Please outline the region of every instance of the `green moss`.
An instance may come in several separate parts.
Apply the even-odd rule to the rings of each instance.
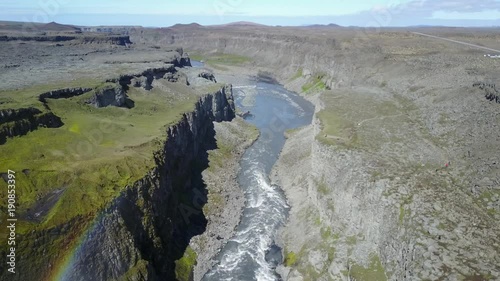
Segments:
[[[331,190],[330,189],[325,182],[324,178],[322,178],[321,181],[315,181],[318,192],[322,195],[327,195],[329,194]]]
[[[369,266],[366,268],[362,266],[355,264],[351,267],[350,276],[358,281],[384,281],[388,280],[385,270],[382,265],[378,256],[376,255],[371,255],[370,262]]]
[[[346,239],[346,243],[351,246],[356,245],[357,241],[357,237],[355,236],[348,236]]]
[[[328,252],[328,260],[330,264],[332,263],[335,257],[335,253],[336,251],[335,247],[331,246],[330,246],[326,247],[326,248]]]
[[[233,54],[229,54],[219,53],[212,56],[208,59],[209,62],[213,62],[218,64],[235,65],[240,65],[245,63],[251,61],[251,58],[244,56]]]
[[[319,214],[315,217],[314,222],[315,226],[321,226],[322,222],[321,220],[321,216]]]
[[[285,136],[291,136],[298,132],[299,131],[303,129],[303,127],[298,127],[300,128],[287,129],[285,132]]]
[[[493,276],[489,274],[485,275],[480,274],[477,274],[473,275],[469,275],[464,277],[463,281],[482,281],[493,280]]]
[[[333,145],[339,145],[343,147],[350,148],[354,147],[356,143],[356,134],[355,125],[351,120],[346,118],[340,114],[340,112],[328,109],[325,109],[320,111],[317,115],[321,122],[322,129],[317,139],[326,144]]]
[[[67,99],[49,99],[48,104],[54,114],[60,117],[65,125],[59,128],[42,128],[23,136],[10,139],[0,147],[0,172],[9,169],[17,171],[18,177],[19,212],[23,213],[36,205],[37,200],[57,189],[64,189],[64,193],[56,204],[49,211],[42,223],[42,228],[48,228],[65,223],[79,215],[91,215],[106,207],[124,188],[142,177],[155,165],[153,153],[160,150],[166,137],[166,128],[181,119],[183,113],[192,111],[199,96],[186,86],[172,85],[172,91],[167,92],[154,89],[149,93],[132,87],[127,95],[135,102],[135,107],[131,109],[113,107],[97,108],[87,105],[82,101],[90,96],[92,92],[81,96]],[[59,88],[76,87],[93,87],[106,86],[106,83],[98,83],[90,81],[82,81],[58,86],[42,86],[14,92],[25,98],[31,99],[30,103],[43,107],[37,99],[41,92]],[[6,187],[4,182],[0,180],[0,188]],[[1,201],[0,208],[5,208],[5,201]],[[31,228],[28,223],[26,229],[21,230],[28,232]],[[25,169],[30,170],[29,174],[21,173]],[[213,91],[207,88],[205,92]]]
[[[449,114],[444,113],[440,113],[439,120],[438,118],[438,123],[443,126],[445,126],[449,123],[449,119],[450,119],[448,115]]]
[[[196,264],[197,256],[196,252],[190,247],[188,245],[185,252],[183,257],[175,262],[175,269],[176,279],[180,281],[188,281],[192,279],[192,275],[193,269]]]
[[[299,68],[295,74],[290,79],[290,81],[292,81],[299,78],[303,76],[303,68]]]
[[[249,62],[251,62],[251,58],[244,56],[234,54],[224,53],[219,53],[203,54],[195,52],[190,54],[190,58],[195,60],[202,61],[206,64],[216,69],[225,71],[229,69],[223,66],[236,66],[243,65]]]
[[[208,152],[209,167],[205,171],[213,174],[220,173],[229,168],[227,163],[239,156],[235,152],[236,147],[238,144],[222,137],[217,134],[216,136],[217,148]],[[239,118],[237,118],[232,121],[233,126],[228,126],[226,127],[230,134],[241,136],[246,141],[255,141],[259,135],[259,130],[254,126]],[[225,203],[225,199],[219,192],[219,187],[215,187],[207,186],[208,190],[208,202],[203,207],[203,211],[206,216],[211,216],[224,209]]]
[[[140,260],[136,265],[131,268],[123,275],[119,278],[115,280],[117,281],[121,281],[138,280],[144,280],[147,278],[148,274],[148,262],[144,260]]]
[[[189,53],[189,56],[191,60],[199,61],[203,61],[204,59],[204,58],[201,54],[195,53]]]
[[[285,255],[284,264],[286,267],[290,267],[296,264],[297,260],[297,256],[292,250],[291,252],[287,252]]]
[[[22,175],[19,180],[24,184],[19,186],[21,208],[29,208],[40,197],[55,189],[64,187],[65,191],[60,201],[51,211],[45,221],[47,226],[60,224],[79,214],[86,214],[102,208],[114,198],[127,185],[143,177],[146,172],[154,166],[153,152],[161,148],[159,140],[166,138],[165,126],[174,123],[181,118],[181,114],[194,109],[195,96],[186,95],[183,102],[166,103],[168,97],[158,93],[143,93],[131,91],[130,96],[136,103],[136,107],[131,110],[113,107],[98,109],[77,103],[72,99],[49,100],[49,104],[53,112],[62,119],[65,124],[62,128],[48,129],[40,129],[22,137],[10,139],[0,149],[1,171],[7,168],[19,171],[26,169],[32,170],[28,176]],[[160,109],[153,114],[150,109],[154,106]]]
[[[321,91],[326,89],[327,88],[325,83],[323,81],[325,74],[315,74],[307,83],[302,86],[302,90],[305,94],[306,93],[314,91]]]
[[[331,239],[332,237],[332,231],[330,227],[323,227],[325,228],[321,228],[321,236],[323,240],[323,241],[327,241]]]
[[[88,79],[77,79],[69,81],[63,81],[55,83],[36,85],[21,89],[15,90],[8,90],[0,91],[0,95],[2,103],[0,103],[0,109],[18,108],[25,107],[34,107],[43,110],[43,107],[38,98],[40,94],[51,91],[60,89],[77,87],[92,88],[97,87],[106,83],[99,79],[90,78]]]
[[[209,151],[209,170],[212,171],[223,166],[228,158],[232,157],[232,153],[234,148],[233,146],[225,142],[221,141],[217,141],[217,149],[215,150]]]
[[[405,210],[404,205],[400,205],[399,221],[399,224],[402,225],[403,225],[405,213]]]

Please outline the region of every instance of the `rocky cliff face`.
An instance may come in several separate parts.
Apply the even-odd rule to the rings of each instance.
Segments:
[[[201,209],[206,202],[206,191],[200,173],[207,165],[207,150],[215,148],[213,121],[228,121],[235,117],[231,88],[227,86],[214,93],[200,98],[194,111],[183,115],[182,119],[175,125],[168,128],[168,136],[161,149],[154,154],[157,165],[145,177],[126,189],[105,212],[99,219],[97,225],[87,236],[82,245],[82,251],[76,256],[65,280],[107,280],[123,278],[127,275],[128,280],[175,280],[174,261],[182,257],[191,237],[202,233],[206,225],[206,220]]]
[[[5,123],[15,121],[20,119],[24,119],[29,118],[34,115],[42,113],[39,109],[35,108],[20,108],[18,109],[10,109],[0,110],[0,123]]]
[[[39,99],[42,103],[46,103],[47,101],[45,100],[50,99],[70,98],[72,97],[81,95],[91,91],[93,90],[90,88],[83,88],[79,87],[81,88],[73,88],[61,89],[47,92],[39,95]]]
[[[180,56],[174,59],[171,63],[164,67],[158,68],[151,68],[144,71],[140,73],[134,74],[130,74],[122,75],[115,79],[110,79],[106,81],[108,82],[117,83],[123,87],[126,91],[130,86],[137,87],[141,87],[146,90],[150,90],[153,88],[153,84],[154,80],[162,79],[166,79],[170,82],[177,82],[183,80],[184,83],[189,85],[186,77],[181,72],[177,71],[176,67],[181,67],[190,66],[190,60],[185,60]]]
[[[35,108],[23,108],[17,109],[0,110],[0,145],[5,143],[8,138],[25,135],[29,132],[36,130],[40,127],[55,128],[61,127],[63,124],[62,120],[51,112],[43,112]]]
[[[132,43],[129,36],[111,36],[99,35],[95,36],[67,35],[39,36],[38,36],[13,35],[15,36],[0,36],[0,41],[26,41],[49,42],[64,42],[71,41],[76,42],[82,44],[109,44],[114,45],[125,46]]]
[[[98,108],[110,106],[114,106],[121,107],[125,106],[126,101],[127,97],[125,92],[122,87],[118,86],[113,87],[107,87],[102,89],[96,90],[95,94],[91,98],[86,101],[86,103]]]

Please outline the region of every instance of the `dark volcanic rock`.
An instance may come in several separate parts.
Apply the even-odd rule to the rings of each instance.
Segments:
[[[50,98],[53,99],[68,98],[81,95],[91,91],[93,90],[90,88],[68,88],[66,89],[62,89],[48,92],[44,93],[39,96],[39,100],[44,103],[46,103],[46,99]]]
[[[108,44],[115,45],[126,46],[132,43],[129,36],[107,36],[103,35],[93,36],[67,35],[46,35],[42,36],[32,35],[15,35],[9,36],[5,35],[0,37],[0,41],[26,41],[49,42],[62,42],[71,41],[75,40],[75,42],[83,44]]]
[[[108,82],[115,83],[119,83],[125,90],[131,85],[134,87],[141,87],[147,90],[151,90],[153,87],[153,80],[165,79],[171,82],[176,82],[180,80],[183,76],[178,73],[174,65],[170,65],[165,67],[159,68],[151,68],[137,74],[131,74],[121,75],[119,78],[106,80]],[[187,85],[187,79],[186,82]]]
[[[473,87],[476,87],[484,91],[485,97],[487,100],[492,101],[498,103],[500,103],[500,92],[496,89],[496,85],[491,83],[478,82],[473,84]]]
[[[213,73],[205,72],[200,72],[202,73],[198,74],[198,77],[200,77],[214,82],[217,83],[215,76],[214,77]]]
[[[90,99],[86,101],[86,103],[92,105],[97,108],[105,107],[110,106],[124,107],[126,104],[127,97],[125,92],[122,87],[118,86],[113,87],[108,87],[101,89],[96,90],[96,92]]]
[[[53,128],[57,128],[63,126],[64,124],[60,118],[51,112],[47,113],[43,113],[27,116],[26,118],[18,119],[14,121],[5,123],[0,125],[0,144],[4,144],[6,142],[7,138],[12,137],[25,135],[29,132],[36,130],[40,127]]]
[[[35,108],[20,108],[18,109],[10,109],[0,110],[0,124],[14,121],[23,119],[32,118],[34,115],[42,113],[39,109]]]

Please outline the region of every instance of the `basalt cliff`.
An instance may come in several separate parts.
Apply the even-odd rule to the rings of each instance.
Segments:
[[[498,108],[494,86],[498,79],[495,71],[498,60],[483,57],[483,51],[435,39],[423,38],[411,29],[327,28],[299,27],[209,27],[178,26],[167,29],[149,31],[160,37],[167,44],[182,44],[193,54],[197,54],[216,71],[254,75],[269,74],[287,87],[302,94],[316,105],[315,121],[310,126],[289,133],[287,143],[274,170],[274,180],[284,188],[291,206],[289,222],[280,235],[285,262],[278,270],[284,280],[495,280],[500,278],[499,208],[500,200],[498,162],[494,147],[498,147]],[[417,31],[457,40],[493,46],[499,33],[482,30],[424,28]],[[147,42],[146,33],[131,35],[134,40]]]

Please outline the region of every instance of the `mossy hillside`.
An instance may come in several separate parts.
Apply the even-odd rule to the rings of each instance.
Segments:
[[[295,74],[290,78],[290,82],[291,81],[295,80],[303,76],[303,68],[299,68]]]
[[[111,107],[97,109],[81,102],[86,95],[69,99],[49,100],[49,105],[52,111],[63,120],[65,126],[55,129],[40,129],[25,136],[9,139],[5,145],[0,146],[0,171],[9,169],[18,171],[18,193],[19,211],[23,213],[34,205],[37,199],[60,187],[65,190],[60,200],[50,211],[42,224],[49,227],[63,223],[80,214],[93,213],[102,208],[114,198],[127,185],[143,177],[146,172],[154,166],[153,152],[157,151],[166,137],[166,127],[175,123],[180,119],[183,113],[192,111],[199,96],[186,86],[170,91],[155,90],[148,92],[132,88],[128,95],[135,103],[135,107],[131,109]],[[30,170],[29,174],[20,173],[25,169]],[[4,199],[0,205],[5,210]]]
[[[204,61],[204,63],[216,69],[223,70],[227,70],[226,66],[239,66],[244,65],[252,61],[252,59],[248,57],[234,54],[222,53],[208,53],[190,52],[190,58],[194,60],[200,61]]]
[[[143,280],[147,279],[148,273],[148,261],[142,260],[140,260],[135,266],[131,268],[123,275],[119,278],[117,279],[112,280],[114,281],[122,281],[139,280]],[[144,278],[142,279],[139,278]]]
[[[392,130],[396,131],[403,122],[401,119],[405,119],[402,109],[395,103],[388,100],[380,99],[369,93],[362,90],[354,91],[345,90],[341,92],[327,91],[320,97],[325,107],[317,115],[321,122],[322,130],[318,137],[320,141],[326,144],[347,148],[356,148],[379,149],[382,143],[397,139],[387,139],[391,136],[398,136],[397,131],[393,134],[384,134],[383,131],[372,129],[379,125],[386,127],[386,131]]]
[[[165,140],[167,127],[178,122],[184,113],[193,111],[201,93],[212,93],[218,91],[223,85],[215,85],[195,91],[186,86],[168,83],[160,90],[155,89],[149,92],[141,89],[131,89],[128,95],[135,103],[135,107],[130,109],[111,107],[97,109],[84,103],[94,92],[68,99],[49,100],[49,105],[53,113],[62,118],[65,126],[55,129],[41,128],[24,136],[9,139],[5,145],[0,146],[0,171],[17,170],[18,219],[17,232],[24,241],[37,241],[38,245],[30,245],[22,241],[17,252],[21,255],[31,257],[24,259],[38,268],[42,268],[49,264],[58,264],[77,244],[80,238],[98,215],[124,188],[142,177],[155,165],[153,155],[160,150]],[[24,220],[25,216],[29,209],[37,205],[38,200],[56,189],[63,189],[64,193],[54,206],[49,206],[41,223]],[[50,250],[33,253],[31,249],[36,246],[43,250],[48,242],[51,246]],[[2,200],[0,206],[4,215],[6,200]],[[0,181],[0,188],[6,188],[4,181]]]
[[[38,100],[39,95],[50,91],[68,88],[75,88],[79,87],[86,88],[93,88],[101,86],[106,83],[102,79],[94,78],[87,78],[83,79],[77,79],[69,81],[63,81],[55,83],[36,85],[26,88],[21,89],[5,90],[0,91],[0,109],[20,108],[25,107],[34,107],[43,111],[43,105]]]
[[[188,245],[185,252],[183,257],[175,262],[175,269],[176,279],[180,281],[188,281],[192,280],[192,273],[193,269],[196,264],[197,256],[196,252],[189,246]]]
[[[321,241],[321,243],[317,244],[311,240],[308,244],[301,248],[301,250],[297,253],[290,251],[285,250],[284,256],[285,254],[284,265],[289,268],[296,269],[304,278],[304,280],[330,280],[331,276],[328,270],[329,266],[328,265],[332,263],[335,258],[335,251],[336,253],[335,243],[329,240]],[[310,263],[309,259],[309,255],[313,251],[319,251],[327,255],[327,260],[320,269],[316,268]]]
[[[385,270],[381,263],[380,258],[376,255],[370,255],[370,261],[368,267],[366,267],[356,264],[352,265],[351,269],[349,273],[349,277],[355,280],[364,281],[384,281],[388,280]]]
[[[288,252],[285,252],[284,265],[287,267],[291,267],[296,264],[297,260],[297,254],[292,251]]]
[[[327,87],[324,81],[323,81],[326,75],[322,73],[319,73],[315,74],[309,79],[307,83],[302,86],[302,92],[305,93],[310,93],[318,91],[322,91],[327,89]],[[300,69],[301,72],[296,74],[294,79],[298,78],[298,77],[302,76],[302,72]],[[296,76],[299,75],[300,74],[300,76]]]

